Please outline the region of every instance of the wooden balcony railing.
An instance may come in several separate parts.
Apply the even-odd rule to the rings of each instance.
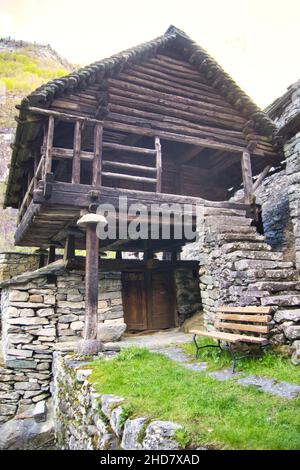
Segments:
[[[35,108],[28,108],[31,112],[44,115],[48,117],[48,121],[44,136],[43,144],[41,148],[41,157],[33,177],[28,186],[19,210],[19,220],[22,218],[32,198],[34,188],[36,188],[39,180],[44,181],[44,198],[49,198],[51,194],[51,185],[54,179],[53,170],[53,160],[72,160],[72,169],[71,182],[75,184],[80,184],[81,166],[81,161],[89,161],[92,165],[92,170],[91,185],[95,187],[101,186],[103,177],[111,179],[126,180],[139,183],[144,183],[155,186],[155,192],[161,192],[162,188],[162,160],[160,139],[155,136],[153,149],[138,147],[103,141],[103,122],[94,119],[76,116],[59,112]],[[73,149],[60,148],[53,146],[55,130],[55,122],[56,118],[62,121],[70,121],[75,123],[74,132]],[[103,159],[103,150],[121,151],[146,155],[153,159],[150,166],[116,161],[112,159]],[[94,147],[93,152],[81,150],[83,124],[86,122],[94,127]],[[134,174],[140,172],[147,173],[147,176],[141,176]]]

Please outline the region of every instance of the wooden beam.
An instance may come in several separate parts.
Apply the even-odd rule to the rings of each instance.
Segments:
[[[49,118],[47,132],[46,142],[45,159],[45,167],[44,174],[51,173],[52,167],[52,149],[53,145],[54,125],[54,117],[50,115]]]
[[[249,151],[245,150],[242,154],[241,167],[242,165],[242,173],[244,189],[244,202],[247,204],[251,204],[253,201],[253,186],[252,173],[251,160],[251,156]]]
[[[74,133],[73,155],[72,176],[72,183],[80,183],[80,174],[81,168],[80,160],[81,142],[81,138],[82,124],[81,122],[77,120],[75,124]]]
[[[155,140],[156,158],[156,168],[157,172],[156,181],[156,192],[161,193],[162,187],[162,160],[161,145],[159,137],[155,136]]]
[[[103,134],[103,128],[102,124],[98,123],[95,124],[94,135],[94,157],[93,164],[92,185],[95,186],[100,186],[101,184],[102,179],[101,175],[102,167],[102,156]]]
[[[64,261],[67,262],[67,261],[72,259],[75,258],[75,239],[74,235],[68,235],[66,240],[64,252]]]
[[[74,122],[78,120],[92,124],[103,123],[103,121],[87,117],[74,115],[57,111],[51,110],[35,107],[30,107],[16,106],[16,108],[22,110],[30,112],[36,114],[44,115],[45,116],[49,116],[65,121],[69,121]]]
[[[264,179],[267,175],[269,172],[271,168],[271,165],[269,165],[264,168],[264,169],[260,174],[256,180],[253,185],[253,192],[255,192],[262,183]]]
[[[56,249],[55,245],[50,245],[49,250],[48,258],[47,260],[47,264],[49,264],[55,261],[56,254],[55,253],[55,249]]]
[[[99,276],[98,272],[99,268],[99,240],[96,231],[96,224],[88,224],[86,232],[86,254],[85,277],[85,317],[84,338],[85,340],[96,339],[97,335],[98,309],[98,292]]]

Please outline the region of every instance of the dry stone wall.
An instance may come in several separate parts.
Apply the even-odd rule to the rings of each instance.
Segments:
[[[31,278],[29,273],[27,282],[18,282],[18,278],[10,281],[2,290],[1,306],[2,312],[2,338],[3,360],[0,371],[0,394],[2,398],[0,408],[0,423],[6,421],[16,414],[21,408],[35,403],[48,397],[51,375],[50,371],[51,367],[53,352],[60,345],[76,341],[81,338],[84,324],[84,275],[82,271],[67,271],[56,276],[42,276],[35,278]],[[122,322],[122,333],[126,327],[123,322],[123,312],[121,294],[121,275],[117,272],[111,273],[100,273],[99,296],[99,326],[110,326],[109,331],[115,333],[112,327],[116,322],[118,330]]]
[[[115,395],[97,393],[89,379],[91,372],[86,363],[78,361],[72,356],[63,357],[59,353],[55,353],[53,365],[54,387],[53,394],[54,398],[55,420],[56,427],[55,432],[59,448],[71,450],[111,450],[115,449],[134,450],[170,450],[181,449],[176,439],[176,432],[183,427],[173,422],[156,420],[151,422],[146,416],[130,419],[127,412],[126,399]]]
[[[196,313],[201,310],[202,306],[201,302],[201,298],[199,284],[199,279],[198,272],[195,272],[191,269],[181,269],[177,269],[175,272],[176,300],[177,306],[177,313],[179,326],[183,324],[185,320],[189,318]]]

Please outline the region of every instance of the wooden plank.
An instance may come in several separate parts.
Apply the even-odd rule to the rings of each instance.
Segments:
[[[203,147],[194,146],[190,148],[182,155],[179,155],[178,158],[178,163],[182,165],[185,164],[191,160],[195,157],[203,150],[204,150]]]
[[[120,162],[110,161],[107,160],[102,163],[104,167],[107,166],[109,166],[117,168],[121,168],[131,170],[137,170],[142,171],[155,172],[156,174],[156,168],[152,167],[145,166],[141,165],[132,164]]]
[[[156,151],[152,149],[150,149],[139,147],[134,147],[127,145],[120,144],[107,142],[103,142],[103,148],[105,149],[118,150],[122,150],[127,151],[131,153],[139,153],[143,154],[156,155]]]
[[[220,322],[216,321],[214,324],[215,327],[219,329],[224,329],[235,330],[251,332],[262,333],[267,333],[270,331],[270,327],[268,326],[252,325],[248,324],[234,323]]]
[[[94,155],[93,164],[92,185],[95,186],[100,186],[101,184],[102,159],[102,149],[103,131],[103,127],[101,123],[97,123],[95,124],[94,135]]]
[[[52,153],[53,158],[58,159],[73,159],[73,157],[74,153],[72,149],[68,149],[62,148],[54,147],[53,146]],[[92,161],[94,157],[94,156],[93,152],[89,152],[80,150],[79,155],[80,159],[83,160],[88,161]],[[43,152],[43,147],[42,150]]]
[[[255,192],[262,183],[264,179],[267,175],[272,167],[271,165],[267,165],[264,169],[260,174],[256,180],[253,185],[253,192]]]
[[[50,173],[51,173],[52,167],[52,149],[53,145],[54,125],[54,117],[50,115],[49,118],[48,124],[46,141],[45,158],[45,167],[44,172],[45,174]]]
[[[106,172],[102,172],[102,175],[111,178],[115,178],[119,179],[135,181],[136,182],[140,182],[149,183],[153,184],[157,182],[157,179],[145,177],[136,176],[123,174],[117,173]]]
[[[86,232],[86,257],[85,280],[85,317],[84,340],[97,339],[98,310],[98,300],[99,278],[99,240],[96,231],[96,224],[88,224]]]
[[[242,165],[242,172],[244,191],[244,202],[247,203],[251,204],[253,201],[253,181],[252,176],[251,157],[250,152],[245,150],[242,154],[241,167]]]
[[[156,136],[155,139],[156,159],[156,191],[157,193],[161,193],[162,187],[162,160],[161,145],[159,137]]]
[[[80,173],[81,169],[80,160],[81,140],[81,136],[82,124],[81,122],[77,120],[75,124],[74,133],[73,154],[72,176],[72,183],[80,183]]]
[[[273,307],[252,306],[247,306],[243,307],[237,306],[221,306],[217,308],[217,312],[226,313],[232,313],[259,314],[269,314],[273,312]]]
[[[211,331],[211,332],[199,330],[193,330],[190,330],[190,333],[195,334],[199,336],[208,337],[215,339],[224,340],[222,341],[234,343],[243,342],[261,344],[267,344],[268,342],[269,341],[265,338],[258,337],[245,335],[241,335],[235,334],[216,331]]]
[[[50,116],[54,118],[57,118],[64,121],[69,121],[74,122],[77,120],[81,120],[79,121],[90,123],[92,124],[103,123],[103,121],[83,116],[79,116],[62,112],[46,109],[35,107],[27,107],[17,106],[16,105],[17,109],[21,109],[36,114],[40,114],[46,116]]]
[[[256,314],[250,315],[229,314],[223,313],[217,313],[216,316],[217,319],[238,321],[245,322],[264,323],[268,323],[272,320],[272,316],[270,315],[254,315]]]

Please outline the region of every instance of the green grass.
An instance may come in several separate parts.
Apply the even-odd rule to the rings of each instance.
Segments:
[[[231,449],[300,449],[300,399],[290,400],[277,398],[250,387],[241,386],[232,381],[220,382],[210,377],[205,373],[197,373],[189,370],[160,354],[150,352],[146,349],[133,347],[121,352],[119,356],[109,361],[101,359],[94,362],[91,379],[100,393],[124,396],[127,401],[126,409],[130,411],[130,416],[146,416],[150,419],[172,420],[184,425],[184,432],[178,436],[178,441],[185,445],[189,442],[193,446],[205,445],[212,448]]]
[[[273,378],[280,381],[287,381],[293,383],[300,384],[300,367],[294,366],[291,362],[290,357],[284,357],[282,353],[275,350],[267,349],[261,358],[255,358],[245,359],[237,362],[237,371],[242,372],[248,375],[258,375]],[[207,362],[210,370],[219,370],[219,369],[231,367],[232,363],[231,354],[227,351],[222,352],[217,348],[208,348],[199,351],[199,357],[198,361],[203,362]],[[183,350],[189,354],[194,358],[195,354],[195,347],[194,343],[188,343],[180,346]],[[202,338],[197,340],[200,345],[203,346],[209,344],[217,344],[208,338]]]

